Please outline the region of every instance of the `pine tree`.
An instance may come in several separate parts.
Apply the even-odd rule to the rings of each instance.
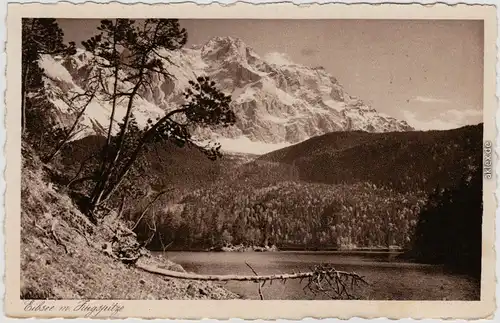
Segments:
[[[160,76],[169,79],[173,77],[164,65],[172,63],[169,53],[183,47],[187,40],[187,33],[175,19],[148,19],[140,23],[127,19],[116,19],[115,21],[103,20],[99,29],[101,33],[82,43],[86,49],[93,52],[97,58],[95,64],[113,77],[114,86],[111,90],[103,83],[103,90],[112,102],[112,116],[118,99],[124,98],[126,103],[126,111],[117,136],[111,136],[113,117],[110,118],[107,143],[103,150],[101,166],[95,177],[95,186],[89,197],[89,214],[93,214],[94,209],[108,200],[120,186],[136,163],[146,145],[153,142],[169,140],[181,147],[187,145],[197,148],[211,158],[218,158],[220,145],[203,146],[196,143],[191,134],[191,129],[197,127],[226,126],[235,123],[235,116],[229,106],[231,99],[216,89],[216,84],[204,76],[190,82],[191,87],[184,92],[185,104],[168,112],[164,117],[149,121],[149,126],[141,132],[133,124],[133,112],[137,98],[142,92],[151,87],[154,77]],[[118,83],[130,85],[128,89],[118,88]]]

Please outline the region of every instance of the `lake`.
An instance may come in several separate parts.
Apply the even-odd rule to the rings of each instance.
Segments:
[[[353,271],[363,276],[370,286],[363,285],[354,292],[360,299],[381,300],[480,300],[479,282],[467,276],[449,272],[441,266],[411,263],[397,259],[397,253],[383,252],[305,252],[285,251],[283,252],[166,252],[166,256],[173,261],[183,266],[186,271],[201,274],[214,274],[223,275],[228,274],[253,275],[253,271],[244,263],[247,262],[259,275],[310,271],[311,267],[323,263],[331,264],[338,270]],[[268,282],[262,289],[264,299],[328,299],[327,295],[314,295],[309,292],[304,292],[303,287],[308,283],[295,280],[289,280],[284,284],[275,280],[271,286]],[[229,282],[220,285],[248,299],[259,299],[258,285],[252,282]]]

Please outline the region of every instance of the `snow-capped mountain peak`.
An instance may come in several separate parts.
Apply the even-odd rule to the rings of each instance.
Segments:
[[[363,130],[372,132],[405,131],[413,129],[405,122],[377,112],[359,99],[350,96],[333,76],[322,67],[309,67],[293,63],[290,58],[281,53],[269,53],[261,57],[240,39],[231,37],[214,37],[203,45],[168,53],[175,64],[165,64],[174,79],[165,79],[162,75],[156,78],[152,89],[145,90],[137,101],[134,113],[140,126],[145,124],[149,118],[153,119],[171,109],[182,102],[182,93],[190,81],[199,76],[208,76],[216,82],[221,90],[232,96],[233,101],[232,105],[237,116],[236,126],[217,131],[199,129],[198,134],[200,140],[208,139],[219,140],[223,145],[223,149],[254,153],[263,153],[305,140],[311,137],[334,131]],[[91,54],[79,48],[75,55],[67,59],[45,56],[39,61],[47,76],[47,88],[54,91],[65,92],[69,90],[83,91],[86,79],[93,71]],[[109,123],[110,108],[109,103],[97,99],[87,111],[82,123],[80,137],[98,131],[104,131]],[[73,114],[63,101],[54,99],[53,103],[58,109],[62,120],[69,120],[68,116]],[[120,106],[117,117],[118,121],[126,108]]]

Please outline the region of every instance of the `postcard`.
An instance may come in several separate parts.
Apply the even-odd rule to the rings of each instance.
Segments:
[[[233,5],[81,3],[33,4],[8,4],[7,20],[6,157],[6,312],[10,317],[223,319],[380,318],[440,318],[473,319],[492,317],[495,310],[495,162],[497,101],[495,96],[496,16],[495,6],[477,5],[332,4],[299,6],[287,3],[258,5],[238,3]]]

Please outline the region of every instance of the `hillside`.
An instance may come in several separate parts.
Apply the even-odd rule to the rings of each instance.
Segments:
[[[111,243],[118,235],[122,240],[128,231],[126,223],[112,215],[101,226],[94,226],[77,208],[61,187],[50,181],[34,151],[23,143],[22,185],[21,190],[23,204],[21,212],[21,299],[28,299],[220,299],[237,298],[238,296],[216,285],[175,279],[168,279],[142,271],[113,258],[106,254],[105,246],[111,245],[113,252],[117,252],[115,243]],[[155,257],[144,250],[144,256],[139,261],[157,265],[163,268],[178,271],[185,271],[182,267],[163,257]],[[138,243],[133,237],[128,236],[127,242],[131,244]]]
[[[156,191],[168,188],[179,191],[194,189],[216,181],[222,176],[233,174],[237,167],[257,157],[249,154],[226,153],[220,158],[213,161],[197,149],[188,146],[181,148],[169,141],[148,144],[130,177],[130,182],[135,186],[144,188],[144,193],[151,191]],[[89,177],[99,163],[98,154],[105,142],[105,138],[101,136],[88,136],[68,143],[56,158],[55,162],[56,166],[53,173],[59,182],[68,184],[72,179]]]
[[[144,154],[141,168],[144,172],[137,173],[140,182],[148,182],[155,187],[197,188],[216,181],[244,181],[249,185],[262,186],[275,182],[296,180],[313,183],[334,184],[353,184],[361,182],[368,182],[401,191],[432,191],[438,186],[443,188],[456,185],[460,179],[480,165],[481,156],[482,124],[446,131],[371,133],[359,131],[347,132],[335,132],[315,137],[295,145],[260,156],[245,154],[224,153],[222,158],[215,161],[210,160],[198,150],[188,147],[180,148],[170,142],[150,144]],[[103,137],[91,136],[72,142],[64,149],[59,159],[67,181],[78,172],[81,165],[74,160],[84,161],[90,156],[97,153],[104,141]],[[86,175],[84,170],[79,176]]]
[[[430,191],[439,186],[443,188],[456,185],[464,177],[476,168],[481,167],[482,153],[482,124],[446,131],[420,131],[385,133],[347,132],[337,132],[315,137],[290,147],[281,149],[262,156],[257,160],[292,165],[296,169],[299,179],[303,181],[331,184],[365,181],[403,191],[419,190]]]

